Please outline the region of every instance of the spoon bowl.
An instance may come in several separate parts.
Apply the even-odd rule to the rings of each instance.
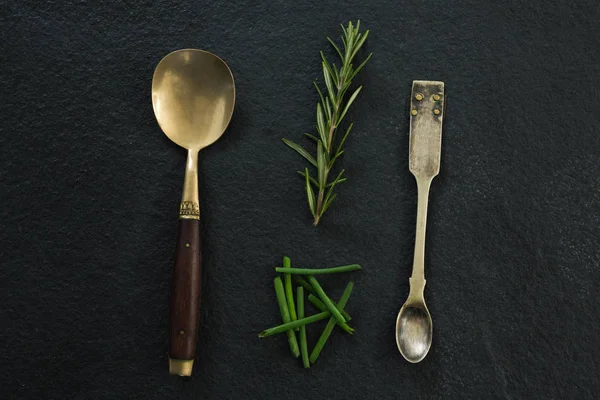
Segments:
[[[232,117],[235,100],[235,88],[233,76],[227,64],[217,56],[206,51],[195,49],[185,49],[172,52],[163,58],[156,67],[152,82],[152,101],[156,118],[163,132],[175,143],[189,150],[199,150],[213,143],[223,134]]]
[[[432,344],[432,321],[431,316],[424,302],[407,302],[402,307],[398,314],[396,325],[396,341],[399,351],[406,360],[412,363],[417,363],[423,360],[427,354]]]

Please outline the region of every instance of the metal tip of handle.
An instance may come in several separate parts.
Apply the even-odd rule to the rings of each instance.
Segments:
[[[187,376],[191,376],[193,367],[194,360],[183,360],[173,359],[169,358],[169,373],[172,375]]]

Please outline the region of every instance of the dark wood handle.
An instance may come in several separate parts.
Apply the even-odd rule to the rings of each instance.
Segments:
[[[198,311],[200,298],[201,258],[199,220],[193,219],[179,219],[179,225],[171,289],[169,323],[169,355],[171,359],[186,360],[191,360],[195,359],[199,319]]]

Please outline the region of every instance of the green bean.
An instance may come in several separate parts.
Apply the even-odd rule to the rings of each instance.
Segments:
[[[340,324],[344,326],[351,331],[354,330],[348,326],[347,326],[345,318],[341,314],[333,303],[325,293],[320,285],[316,279],[312,275],[308,275],[308,280],[311,284],[314,289],[317,293],[321,301],[325,304],[327,308]]]
[[[344,272],[348,272],[362,269],[361,265],[355,264],[321,269],[293,268],[286,269],[277,267],[275,268],[276,272],[283,273],[305,275],[318,275],[338,273]]]
[[[328,322],[323,332],[317,342],[310,356],[310,362],[315,363],[326,342],[337,322],[335,318],[331,317]],[[344,291],[337,305],[338,308],[343,309],[348,301],[352,291],[354,283],[350,282]]]
[[[332,314],[328,310],[305,318],[297,319],[296,321],[288,322],[278,326],[264,330],[258,336],[262,338],[289,331],[302,326],[322,320],[329,318]]]
[[[306,326],[304,325],[299,328],[300,329],[299,336],[300,344],[300,348],[303,364],[305,368],[310,368],[310,364],[309,359],[307,345],[306,330]],[[297,289],[297,296],[298,318],[304,318],[304,288],[300,286]]]
[[[294,303],[294,296],[291,279],[291,275],[284,270],[291,269],[291,261],[289,257],[285,256],[283,258],[284,275],[283,273],[285,291],[288,308],[292,322],[293,321],[297,320],[296,310]]]
[[[303,287],[311,294],[315,295],[316,297],[317,293],[314,290],[312,286],[312,285],[299,275],[296,275],[292,274],[292,279],[299,285]]]
[[[308,297],[308,299],[315,307],[321,311],[326,311],[327,309],[324,303],[321,302],[318,298],[311,294]],[[347,322],[351,321],[351,316],[344,310],[337,306],[338,309],[342,315],[343,315]]]
[[[323,302],[318,298],[316,293],[311,284],[299,275],[292,275],[292,279],[299,285],[301,286],[310,293],[308,299],[315,307],[321,311],[326,311],[327,309]],[[341,311],[342,314],[347,321],[351,321],[351,316],[345,311]]]
[[[279,306],[282,319],[283,323],[290,323],[290,318],[289,311],[287,307],[285,294],[283,284],[280,277],[276,277],[274,280],[274,285],[277,299]],[[289,346],[292,353],[296,358],[300,356],[298,345],[295,334],[293,330],[288,330],[286,333],[288,337]]]

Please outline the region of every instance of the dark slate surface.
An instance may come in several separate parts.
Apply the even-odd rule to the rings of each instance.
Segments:
[[[596,0],[507,2],[495,1],[305,1],[220,2],[0,1],[0,76],[2,84],[0,107],[0,241],[0,388],[4,399],[365,399],[593,399],[600,393],[599,285],[600,281],[600,112],[600,7]],[[191,380],[167,376],[167,307],[178,203],[186,154],[163,136],[154,119],[149,94],[153,67],[170,50],[194,46],[216,52],[230,64],[237,81],[238,103],[230,129],[221,140],[201,154],[204,266],[199,362]],[[339,23],[358,18],[373,32],[367,49],[375,54],[360,80],[365,86],[350,117],[356,123],[343,161],[350,181],[318,230],[310,225],[301,182],[293,172],[305,164],[279,141],[283,135],[297,140],[313,126],[316,97],[310,82],[319,76],[318,50],[326,48],[325,35],[337,36]],[[415,223],[416,187],[407,167],[408,102],[412,79],[444,80],[449,98],[443,145],[443,168],[432,189],[427,256],[427,297],[434,320],[434,344],[428,357],[419,365],[408,364],[397,352],[393,332],[396,314],[407,294]],[[272,291],[273,269],[285,253],[299,266],[326,266],[359,262],[365,270],[352,276],[357,286],[348,307],[358,334],[351,338],[336,331],[315,367],[307,372],[289,355],[285,336],[259,340],[255,333],[279,321]],[[323,279],[327,289],[337,297],[350,277]],[[320,328],[312,327],[312,344]]]

